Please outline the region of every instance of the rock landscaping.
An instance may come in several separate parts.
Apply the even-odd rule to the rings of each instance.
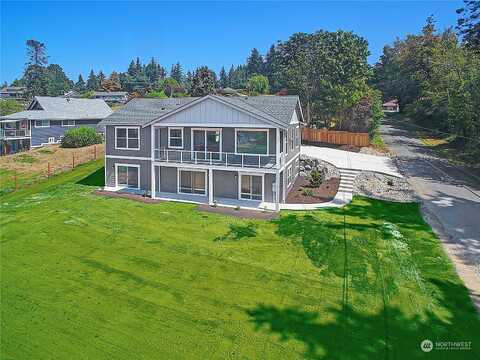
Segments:
[[[353,185],[353,191],[355,195],[360,195],[376,199],[383,200],[401,202],[411,202],[416,200],[413,190],[405,179],[373,172],[365,171],[355,178]]]
[[[300,159],[300,169],[299,176],[307,178],[309,175],[312,169],[317,169],[321,171],[324,171],[325,175],[325,181],[334,178],[340,178],[340,173],[338,169],[333,165],[324,161],[306,156],[301,154]]]

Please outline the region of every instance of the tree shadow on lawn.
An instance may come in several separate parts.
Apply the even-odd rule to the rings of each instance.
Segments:
[[[257,225],[253,223],[249,223],[245,225],[229,224],[229,230],[225,235],[219,236],[214,239],[215,242],[223,241],[227,241],[231,240],[236,241],[240,240],[244,238],[251,238],[257,236]]]
[[[88,186],[98,187],[102,187],[104,186],[105,174],[105,169],[106,168],[102,167],[84,178],[78,181],[77,180],[77,184]]]
[[[427,338],[435,344],[431,354],[431,358],[452,359],[480,359],[478,339],[480,332],[480,322],[468,296],[468,292],[463,285],[441,280],[428,279],[437,287],[435,293],[438,302],[444,310],[441,315],[428,309],[416,308],[414,314],[407,315],[402,308],[394,307],[387,303],[376,313],[356,310],[352,305],[347,305],[342,308],[331,308],[324,310],[329,318],[322,321],[322,313],[305,311],[295,307],[280,308],[276,306],[260,304],[246,311],[256,331],[264,331],[271,335],[277,335],[280,342],[296,340],[304,345],[304,357],[312,359],[355,359],[359,360],[384,359],[411,359],[424,358],[426,354],[420,349],[420,343]],[[471,350],[443,350],[435,349],[436,341],[460,341],[471,342]]]

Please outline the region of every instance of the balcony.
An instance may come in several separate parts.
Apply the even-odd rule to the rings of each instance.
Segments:
[[[163,148],[161,149],[155,149],[154,157],[155,161],[173,163],[207,165],[229,167],[256,168],[276,168],[276,155],[259,155],[243,154],[224,152],[197,151],[185,150],[172,150]]]
[[[4,139],[27,138],[30,137],[30,130],[28,129],[0,129],[0,139]]]

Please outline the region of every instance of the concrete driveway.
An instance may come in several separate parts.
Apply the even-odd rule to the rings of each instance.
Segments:
[[[480,311],[480,179],[473,174],[467,173],[465,169],[454,166],[445,160],[438,158],[432,150],[424,146],[421,141],[414,136],[413,132],[408,130],[406,123],[393,120],[388,120],[383,123],[381,127],[382,136],[392,152],[396,157],[396,163],[422,201],[422,208],[428,221],[442,241],[444,247],[455,264],[458,273],[469,289],[472,299]]]
[[[301,150],[301,154],[304,155],[322,160],[342,169],[347,169],[363,171],[372,171],[394,176],[399,177],[403,177],[398,170],[391,158],[384,156],[378,156],[366,154],[350,152],[326,147],[304,146],[302,145]]]

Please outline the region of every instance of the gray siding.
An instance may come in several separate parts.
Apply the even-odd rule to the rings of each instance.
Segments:
[[[47,144],[49,137],[55,137],[55,142],[59,141],[61,136],[62,136],[69,130],[76,127],[85,126],[94,127],[97,131],[101,131],[101,128],[96,125],[101,121],[94,119],[90,119],[88,120],[75,120],[77,124],[73,127],[65,127],[61,125],[61,121],[50,121],[50,127],[46,127],[36,128],[33,120],[31,126],[31,146],[39,146],[43,144]]]
[[[237,199],[238,197],[238,172],[234,171],[213,170],[213,177],[214,197],[219,197]]]
[[[106,145],[105,147],[106,155],[124,156],[133,157],[151,157],[151,140],[150,127],[140,128],[140,150],[125,150],[115,149],[115,125],[107,125],[106,128],[106,132],[105,137]]]
[[[106,178],[105,185],[111,187],[115,187],[116,180],[115,177],[115,164],[129,164],[140,165],[140,187],[142,190],[151,191],[151,162],[148,160],[142,160],[120,159],[116,159],[106,158],[105,164]]]

